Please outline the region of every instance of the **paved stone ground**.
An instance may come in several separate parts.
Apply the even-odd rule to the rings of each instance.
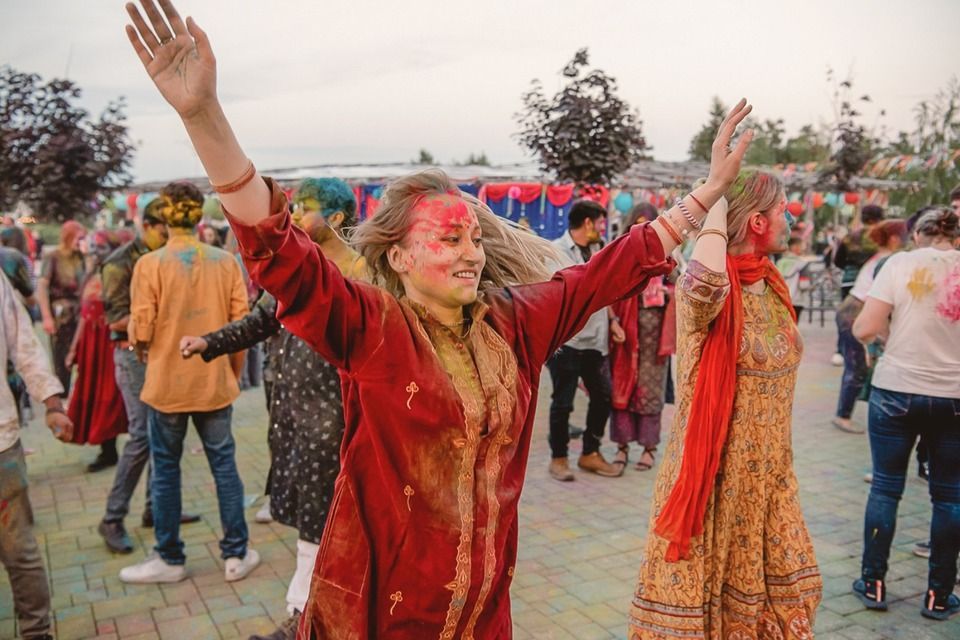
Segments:
[[[115,556],[106,550],[95,530],[102,513],[113,473],[85,474],[84,467],[96,451],[57,443],[36,420],[22,437],[37,452],[28,458],[32,501],[51,582],[58,638],[66,640],[81,638],[170,638],[176,640],[247,637],[251,633],[271,630],[285,615],[285,587],[294,567],[295,535],[290,528],[252,523],[256,504],[247,510],[252,542],[264,562],[246,581],[225,584],[217,544],[219,527],[213,483],[203,455],[184,454],[184,508],[203,514],[203,522],[183,528],[190,579],[180,584],[160,587],[123,585],[116,576],[120,568],[141,558],[153,543],[152,531],[140,529],[138,516],[126,521],[139,548],[132,556]],[[542,388],[533,449],[521,509],[520,556],[512,593],[516,639],[625,638],[626,618],[647,525],[654,473],[629,470],[620,480],[578,474],[576,483],[557,483],[547,477],[546,418],[550,389],[548,380]],[[800,372],[794,415],[795,466],[800,480],[803,506],[825,580],[824,599],[815,622],[818,639],[905,638],[960,639],[960,616],[941,624],[920,617],[920,599],[926,584],[926,562],[911,555],[912,544],[927,537],[930,509],[924,482],[911,477],[901,508],[889,572],[890,611],[884,614],[866,611],[848,590],[858,573],[863,510],[868,489],[862,478],[870,466],[866,436],[841,433],[828,425],[836,400],[840,369],[828,365],[835,331],[828,325],[802,324],[807,350]],[[236,405],[235,424],[241,473],[251,499],[261,492],[268,465],[262,390],[246,391]],[[15,636],[9,587],[4,574],[0,580],[0,639]],[[139,516],[143,502],[142,490],[136,497],[131,512]],[[859,405],[854,418],[865,422],[866,406]],[[194,435],[189,436],[187,450],[199,443]],[[582,419],[583,398],[579,399],[577,419]]]

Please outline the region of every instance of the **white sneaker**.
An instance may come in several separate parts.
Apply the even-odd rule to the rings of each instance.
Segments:
[[[270,511],[270,498],[267,496],[261,508],[255,513],[255,520],[257,523],[266,524],[274,521]]]
[[[844,365],[843,356],[839,353],[834,353],[831,359],[831,363],[833,366],[840,367]]]
[[[127,583],[143,584],[166,583],[174,583],[184,580],[187,576],[185,565],[171,565],[164,561],[158,554],[154,553],[145,560],[137,564],[121,569],[119,576],[120,580]]]
[[[228,582],[238,581],[244,578],[258,566],[260,562],[260,555],[254,550],[248,548],[247,552],[244,558],[240,559],[235,557],[229,558],[225,561],[225,580]]]

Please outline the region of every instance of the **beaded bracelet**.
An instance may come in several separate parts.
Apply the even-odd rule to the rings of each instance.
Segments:
[[[709,211],[699,199],[692,192],[688,194],[691,198],[704,212],[705,213],[709,213]]]
[[[711,228],[707,228],[700,231],[698,235],[698,239],[706,235],[714,234],[722,237],[725,242],[729,242],[727,233],[719,229]]]
[[[248,160],[248,164],[246,168],[239,178],[225,185],[216,185],[211,182],[211,187],[216,193],[223,194],[233,193],[240,190],[252,180],[256,174],[256,170],[252,162]]]
[[[695,218],[687,208],[683,202],[681,198],[677,198],[675,203],[682,213],[686,219],[691,225],[693,228],[698,230],[702,228],[702,223]]]
[[[662,214],[656,219],[660,222],[660,226],[667,232],[677,245],[683,244],[683,240],[680,235],[668,220],[666,214]]]

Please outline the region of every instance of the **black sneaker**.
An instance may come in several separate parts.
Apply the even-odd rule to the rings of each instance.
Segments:
[[[101,452],[94,461],[87,465],[87,472],[92,473],[100,471],[116,465],[118,461],[118,458],[115,452],[112,455]]]
[[[108,548],[112,551],[118,553],[127,554],[132,552],[134,547],[123,525],[122,521],[113,522],[101,521],[98,527],[98,532],[103,538]]]
[[[852,586],[853,592],[864,605],[867,609],[882,611],[886,611],[888,607],[885,599],[886,595],[884,582],[881,580],[871,580],[857,579]]]
[[[951,616],[960,611],[960,598],[953,594],[949,593],[937,596],[933,590],[929,590],[924,599],[924,604],[921,610],[921,615],[927,618],[938,620],[946,620]]]
[[[930,540],[915,543],[913,550],[914,555],[923,558],[930,558],[931,554],[931,549]]]
[[[578,439],[585,433],[585,429],[568,423],[568,431],[570,439]]]

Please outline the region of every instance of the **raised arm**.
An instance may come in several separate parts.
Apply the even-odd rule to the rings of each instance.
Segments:
[[[134,26],[126,26],[127,36],[150,77],[163,97],[178,113],[212,185],[234,185],[245,177],[250,177],[243,186],[233,192],[220,192],[221,203],[229,209],[237,220],[245,224],[255,224],[269,215],[270,195],[266,185],[253,174],[247,174],[252,165],[240,146],[218,100],[216,82],[216,61],[207,35],[189,16],[184,23],[170,0],[159,0],[159,9],[153,0],[141,0],[146,16],[142,15],[134,4],[129,3],[125,6]]]
[[[183,357],[189,357],[195,353],[200,353],[204,361],[209,361],[222,355],[237,353],[250,348],[268,338],[277,334],[281,328],[281,324],[276,318],[276,300],[268,294],[264,294],[249,314],[239,320],[228,323],[220,329],[198,338],[186,336],[181,340],[180,346]]]

